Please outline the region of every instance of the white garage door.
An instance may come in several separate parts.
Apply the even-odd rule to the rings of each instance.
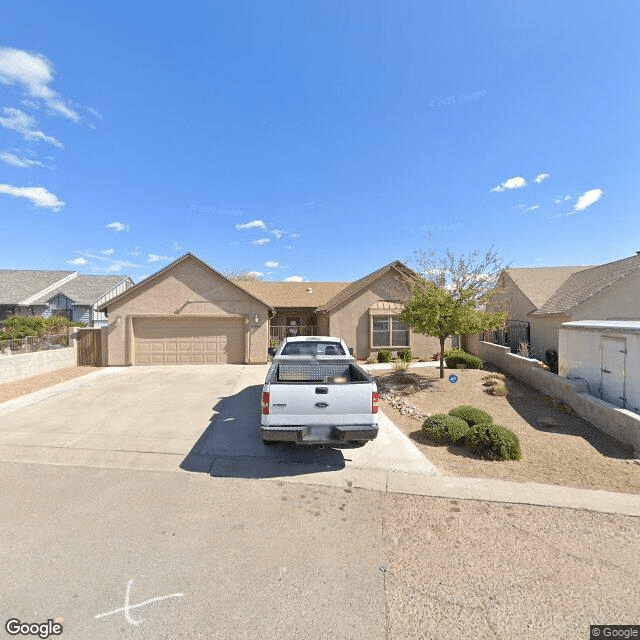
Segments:
[[[135,365],[176,364],[199,364],[244,363],[244,341],[243,320],[235,318],[227,319],[202,317],[204,318],[134,318]]]

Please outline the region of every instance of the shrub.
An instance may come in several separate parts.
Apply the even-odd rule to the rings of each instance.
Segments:
[[[499,380],[494,378],[490,378],[481,384],[486,387],[489,387],[496,386],[500,384]]]
[[[506,376],[503,374],[498,372],[494,372],[486,375],[481,379],[486,380],[488,380],[486,381],[493,379],[504,381],[506,380]]]
[[[373,364],[377,362],[377,358],[375,357],[370,357],[366,359],[366,364]]]
[[[445,360],[447,368],[456,368],[458,364],[464,364],[467,368],[476,369],[482,369],[482,362],[480,358],[464,352],[461,355],[455,355],[445,356]]]
[[[445,349],[443,353],[444,354],[444,358],[452,357],[461,356],[465,355],[466,353],[462,348],[458,347],[453,347],[451,348]],[[439,353],[438,356],[439,358]]]
[[[397,361],[393,363],[394,372],[399,373],[405,373],[407,370],[409,366],[408,362],[401,361]]]
[[[379,351],[377,356],[378,362],[382,363],[391,362],[393,358],[391,352],[388,350],[383,349]]]
[[[272,348],[277,349],[280,343],[280,339],[276,337],[272,337],[271,336],[269,345],[271,349]]]
[[[467,423],[461,419],[450,415],[442,414],[435,414],[426,419],[422,425],[422,429],[425,434],[437,442],[455,444],[462,443],[470,429]]]
[[[440,357],[440,353],[438,352],[431,356],[431,360],[434,361],[439,361]]]
[[[507,390],[503,385],[497,384],[498,385],[488,387],[484,390],[488,395],[495,396],[503,396],[507,395]]]
[[[480,409],[467,405],[461,405],[449,411],[449,415],[454,416],[463,420],[470,426],[473,426],[480,423],[493,423],[493,418],[488,413]]]
[[[66,333],[69,327],[76,326],[82,327],[86,325],[79,322],[71,322],[65,318],[58,316],[54,316],[50,318],[44,318],[40,316],[13,316],[2,321],[3,329],[0,340],[17,339],[29,336],[36,337],[55,334]]]
[[[411,362],[413,358],[413,354],[409,348],[403,348],[398,350],[397,355],[400,360],[404,362],[409,363]]]
[[[480,423],[470,428],[469,432],[466,437],[466,442],[471,450],[485,459],[494,460],[520,460],[522,456],[520,444],[518,436],[507,428],[490,423]]]

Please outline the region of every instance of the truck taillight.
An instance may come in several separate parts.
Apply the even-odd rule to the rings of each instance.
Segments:
[[[262,414],[269,414],[269,410],[270,394],[269,392],[263,392],[262,395]]]
[[[372,392],[372,413],[377,413],[378,411],[379,393],[377,392]]]

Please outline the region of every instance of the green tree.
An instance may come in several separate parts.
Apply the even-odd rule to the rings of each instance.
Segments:
[[[438,337],[440,342],[440,378],[444,378],[444,346],[446,338],[456,335],[477,333],[494,329],[505,323],[505,313],[486,313],[475,308],[478,295],[474,288],[459,289],[455,297],[446,290],[427,280],[422,280],[411,286],[411,293],[399,317],[404,324],[411,327],[415,332]]]

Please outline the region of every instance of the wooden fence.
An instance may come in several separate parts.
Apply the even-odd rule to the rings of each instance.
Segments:
[[[102,349],[101,328],[80,328],[77,332],[77,341],[78,345],[77,354],[77,364],[80,366],[102,366]]]

